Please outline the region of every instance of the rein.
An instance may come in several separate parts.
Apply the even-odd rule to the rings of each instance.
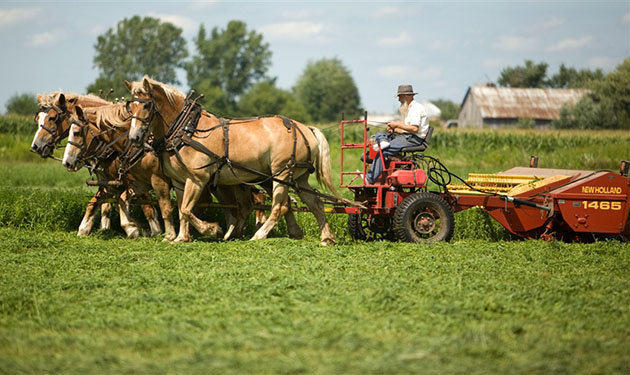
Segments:
[[[44,107],[40,107],[38,114],[42,112],[46,113],[47,117],[51,110],[55,110],[57,114],[53,118],[49,119],[55,123],[55,128],[50,128],[43,124],[41,126],[38,122],[37,115],[35,117],[35,122],[39,125],[37,126],[41,128],[47,132],[52,135],[52,139],[51,139],[45,144],[50,147],[55,148],[56,146],[64,137],[63,133],[60,130],[62,121],[67,118],[69,114],[66,110],[59,107],[53,104]],[[52,155],[48,157],[52,157]]]

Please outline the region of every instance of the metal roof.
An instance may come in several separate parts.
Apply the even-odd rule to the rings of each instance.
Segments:
[[[560,110],[565,103],[569,103],[573,104],[580,100],[589,90],[583,89],[551,89],[529,88],[509,88],[495,87],[484,85],[476,85],[468,90],[464,99],[464,103],[471,96],[474,104],[479,108],[482,118],[522,118],[545,119],[550,120],[559,118]]]

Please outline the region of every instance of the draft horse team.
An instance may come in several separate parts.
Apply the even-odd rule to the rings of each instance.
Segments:
[[[339,201],[343,200],[332,184],[329,144],[321,131],[282,116],[265,116],[236,119],[223,118],[203,109],[191,95],[187,96],[175,88],[145,76],[140,82],[126,82],[132,97],[129,101],[113,103],[94,95],[65,94],[61,92],[38,96],[40,108],[36,116],[38,127],[30,149],[44,157],[51,157],[55,148],[67,137],[62,163],[70,172],[86,166],[97,179],[94,183],[100,187],[88,205],[77,235],[88,236],[94,224],[97,208],[101,207],[101,227],[108,228],[112,197],[117,202],[122,226],[129,238],[140,236],[140,226],[129,214],[131,198],[144,202],[142,210],[149,223],[151,236],[162,232],[155,208],[151,204],[149,192],[153,191],[157,198],[164,225],[165,240],[176,242],[191,242],[190,224],[201,234],[226,239],[240,237],[246,222],[256,203],[264,202],[264,194],[254,186],[260,186],[271,198],[271,211],[266,219],[262,218],[252,239],[265,239],[282,215],[286,219],[289,236],[300,239],[303,234],[294,217],[288,193],[292,188],[316,219],[321,232],[320,240],[323,245],[335,243],[335,237],[327,221],[321,196],[327,196],[312,189],[308,183],[309,174],[315,173],[319,182]],[[203,221],[197,215],[199,203],[212,201],[212,194],[223,204],[227,227],[225,231],[216,223]],[[175,191],[180,223],[178,233],[172,223],[171,188]]]

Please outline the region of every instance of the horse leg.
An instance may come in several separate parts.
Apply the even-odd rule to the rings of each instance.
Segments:
[[[96,209],[100,203],[103,199],[104,192],[100,188],[90,200],[86,208],[85,214],[79,227],[77,235],[80,236],[87,236],[90,234],[93,227],[96,215]]]
[[[174,242],[190,242],[191,240],[189,232],[189,224],[192,224],[201,235],[216,237],[223,234],[220,226],[216,223],[208,223],[201,220],[195,216],[192,212],[203,190],[203,187],[189,179],[188,179],[185,184],[181,205],[179,209],[180,213],[180,233]]]
[[[154,237],[162,232],[160,223],[157,219],[157,213],[154,207],[150,204],[141,204],[141,208],[149,224],[150,232],[150,237]],[[150,196],[147,194],[143,194],[142,197],[144,199],[150,199]]]
[[[263,225],[259,228],[251,239],[252,240],[264,239],[276,224],[280,216],[285,215],[289,209],[288,204],[288,187],[285,185],[274,181],[273,185],[271,213]],[[278,178],[283,178],[279,176]]]
[[[265,204],[266,192],[256,189],[256,191],[252,191],[252,199],[254,205],[261,205],[261,206]],[[255,212],[256,224],[256,229],[259,229],[267,219],[265,212],[262,210],[257,209]]]
[[[237,208],[235,213],[237,218],[235,233],[234,237],[238,238],[242,237],[244,228],[251,213],[254,209],[253,207],[254,205],[252,189],[250,186],[244,185],[240,185],[238,186],[234,186],[233,188],[236,194]],[[264,204],[264,192],[263,194],[263,202]]]
[[[213,191],[213,193],[216,197],[220,204],[225,204],[236,205],[238,204],[237,199],[234,193],[233,187],[222,185],[218,185]],[[236,214],[235,216],[236,209],[232,208],[223,208],[224,215],[226,222],[226,231],[223,238],[225,240],[229,240],[233,235],[236,228],[238,220]]]
[[[303,232],[299,226],[292,210],[290,204],[288,206],[288,210],[284,213],[284,217],[287,225],[287,230],[290,238],[295,239],[302,239],[304,235]],[[271,189],[271,186],[267,185],[263,187],[269,196],[273,196]],[[260,229],[257,222],[257,228]],[[263,217],[265,212],[262,212]],[[268,219],[263,220],[263,223]]]
[[[111,227],[111,219],[112,203],[108,202],[103,202],[101,205],[101,221],[100,228],[103,229],[109,230]]]
[[[156,175],[151,175],[151,184],[156,195],[164,223],[165,233],[164,239],[168,241],[173,240],[176,236],[172,218],[172,206],[170,198],[170,187],[168,182],[161,177]]]
[[[320,241],[320,245],[329,245],[335,243],[335,237],[329,225],[325,215],[324,206],[323,202],[315,195],[301,189],[299,189],[298,194],[303,202],[304,202],[315,217],[319,226],[321,232]],[[312,189],[308,183],[308,174],[304,174],[296,180],[299,188]]]
[[[139,228],[137,224],[133,219],[130,214],[129,207],[129,197],[126,190],[118,196],[119,211],[121,226],[124,230],[128,238],[136,239],[140,234]]]

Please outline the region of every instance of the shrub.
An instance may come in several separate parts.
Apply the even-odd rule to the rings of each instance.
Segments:
[[[30,116],[24,115],[11,114],[0,117],[0,133],[11,134],[34,135],[37,128],[32,116],[37,112],[35,110]]]

